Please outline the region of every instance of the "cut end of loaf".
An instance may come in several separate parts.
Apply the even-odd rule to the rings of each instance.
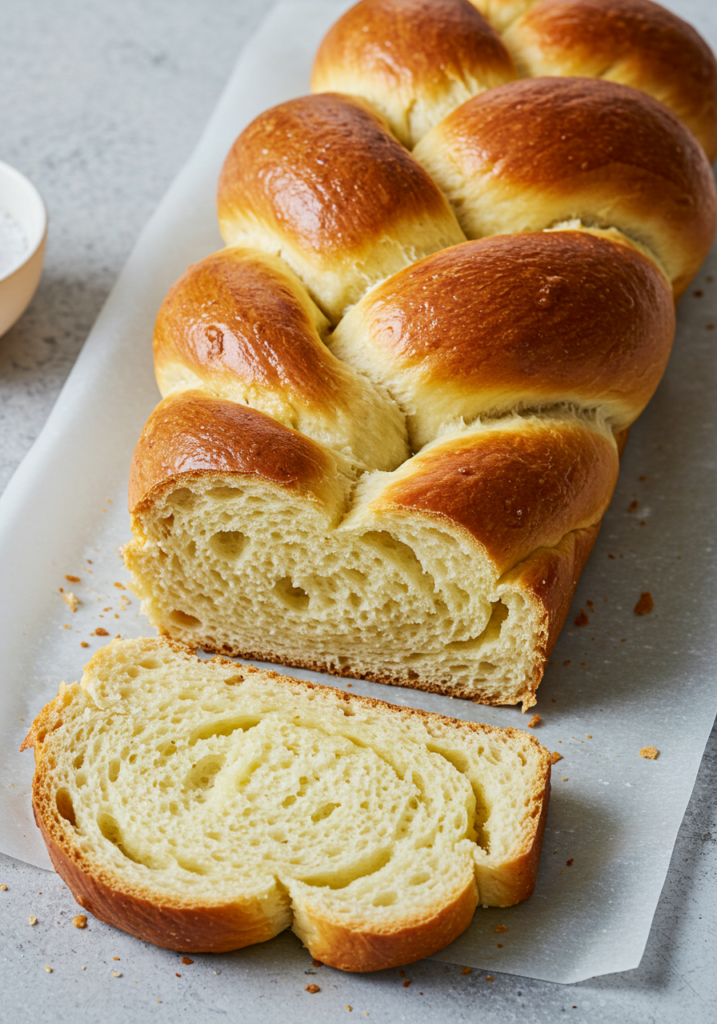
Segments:
[[[290,926],[323,963],[361,972],[406,963],[436,951],[465,929],[477,903],[507,905],[529,896],[534,883],[549,791],[550,756],[531,736],[392,706],[218,659],[202,661],[184,647],[164,639],[115,641],[90,660],[81,685],[67,688],[36,718],[25,745],[35,747],[34,810],[53,862],[80,904],[100,918],[155,944],[186,952],[229,950],[264,940]]]

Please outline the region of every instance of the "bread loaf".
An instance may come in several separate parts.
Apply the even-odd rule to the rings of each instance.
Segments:
[[[351,89],[359,98],[328,91],[290,101],[262,114],[237,138],[219,179],[218,212],[227,248],[190,267],[159,310],[154,356],[163,400],[151,416],[134,453],[129,500],[134,538],[124,553],[144,610],[162,634],[207,649],[492,702],[531,704],[611,496],[627,431],[657,388],[674,334],[674,305],[708,252],[717,222],[717,196],[705,148],[715,121],[713,57],[690,28],[646,0],[508,2],[485,7],[509,49],[467,0],[364,0],[340,19],[321,45],[313,75],[316,90]],[[557,77],[516,79],[509,51],[522,69],[538,53],[572,52],[567,24],[595,38],[615,64],[569,64],[587,77],[566,77],[564,64],[534,66]],[[510,40],[530,30],[532,41],[521,57]]]
[[[477,905],[506,906],[528,897],[533,890],[549,795],[550,755],[529,735],[401,708],[217,659],[203,663],[190,651],[165,640],[113,641],[88,663],[81,685],[65,686],[34,722],[24,745],[35,749],[34,811],[54,864],[80,904],[97,917],[157,945],[184,952],[221,952],[264,941],[290,926],[320,961],[345,970],[366,971],[408,963],[441,949],[467,927]]]

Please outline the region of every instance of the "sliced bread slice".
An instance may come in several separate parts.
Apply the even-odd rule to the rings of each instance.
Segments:
[[[190,650],[166,639],[112,641],[89,661],[81,684],[62,685],[59,694],[37,717],[24,744],[35,748],[34,811],[53,862],[79,903],[95,916],[154,944],[180,951],[226,951],[266,940],[290,926],[318,960],[347,971],[366,971],[409,963],[444,947],[468,926],[477,904],[507,906],[532,894],[549,796],[550,756],[533,737],[513,729],[499,729],[390,705],[216,658],[203,662]]]

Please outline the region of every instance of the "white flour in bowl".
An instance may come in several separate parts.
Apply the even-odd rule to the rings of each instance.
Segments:
[[[5,277],[21,263],[27,250],[27,239],[21,228],[12,216],[0,207],[0,278]]]

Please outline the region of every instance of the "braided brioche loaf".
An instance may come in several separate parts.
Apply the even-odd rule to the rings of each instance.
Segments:
[[[134,454],[129,500],[134,538],[124,551],[144,610],[161,632],[202,648],[499,703],[530,705],[616,483],[620,446],[663,375],[674,332],[674,306],[709,250],[717,219],[715,186],[708,160],[717,144],[717,80],[714,57],[690,27],[647,0],[486,1],[483,15],[465,0],[362,0],[329,30],[315,61],[312,96],[289,101],[259,116],[237,139],[221,173],[217,208],[226,248],[191,267],[168,294],[156,320],[155,363],[163,400],[149,419]],[[520,73],[561,76],[517,79]]]

